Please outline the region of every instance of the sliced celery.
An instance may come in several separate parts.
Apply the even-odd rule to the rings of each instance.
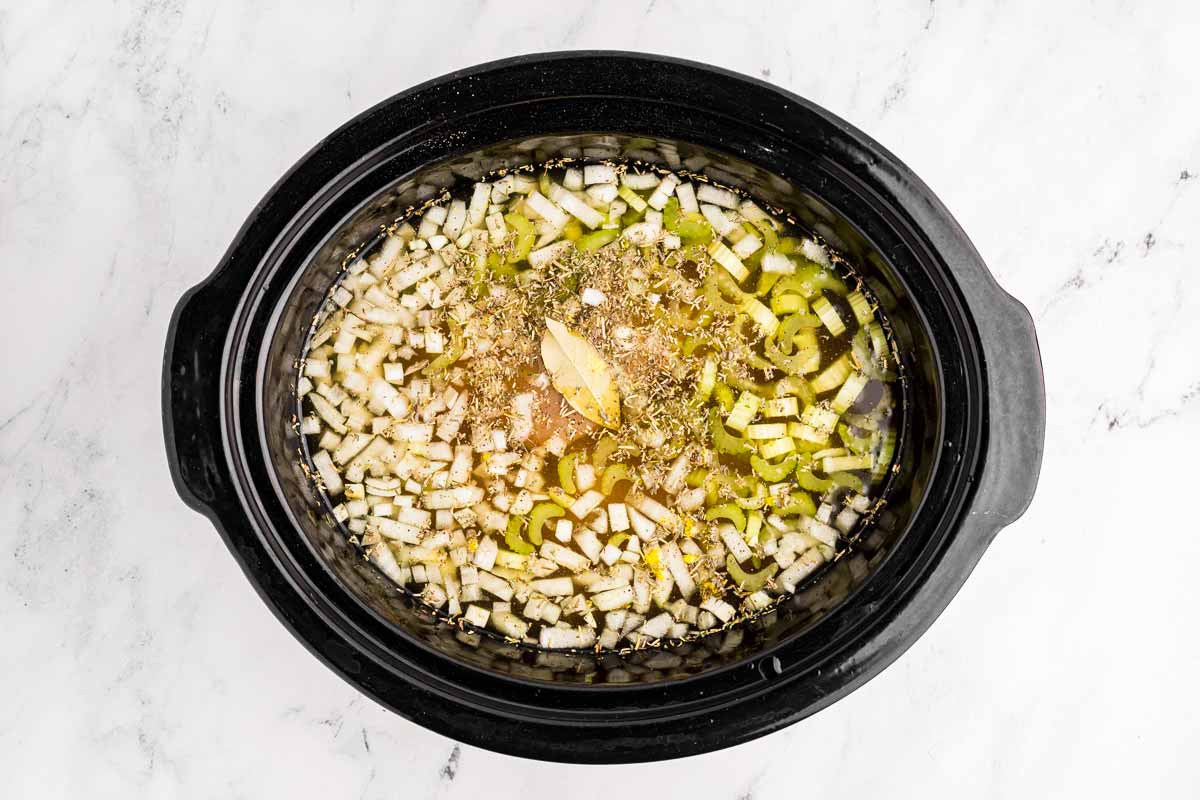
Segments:
[[[779,328],[780,322],[775,313],[755,297],[747,297],[741,304],[740,310],[749,315],[764,335],[771,338]]]
[[[855,470],[868,470],[873,468],[873,457],[868,454],[862,455],[827,456],[821,460],[822,470],[827,474],[831,474]]]
[[[611,495],[619,482],[624,481],[632,482],[633,478],[629,468],[626,464],[620,462],[607,465],[603,473],[600,482],[600,491],[605,495]]]
[[[569,494],[559,487],[550,486],[546,488],[546,493],[552,501],[564,508],[569,508],[577,499],[571,494]]]
[[[562,229],[562,235],[564,239],[576,243],[577,245],[583,234],[583,224],[577,219],[571,218]]]
[[[718,409],[713,409],[710,413],[709,422],[710,434],[713,446],[717,452],[732,455],[746,454],[752,451],[752,445],[747,441],[729,432],[722,421]]]
[[[797,416],[799,413],[799,403],[796,397],[792,396],[785,396],[768,399],[764,402],[760,410],[761,415],[766,418]]]
[[[741,391],[750,392],[761,397],[774,394],[774,383],[769,381],[760,383],[733,373],[728,376],[728,382],[732,387]]]
[[[735,406],[735,399],[731,388],[725,383],[721,381],[717,381],[713,394],[718,408],[723,412],[727,413]]]
[[[841,487],[848,488],[856,492],[861,493],[864,491],[865,487],[861,479],[849,472],[835,472],[828,475],[829,479],[832,483]]]
[[[681,217],[677,224],[675,232],[679,235],[682,242],[688,245],[707,245],[713,239],[713,231],[710,225],[700,213],[690,212]]]
[[[853,369],[849,359],[844,355],[811,380],[810,384],[814,392],[819,395],[836,388],[842,385],[852,373]]]
[[[776,282],[780,278],[779,274],[763,272],[759,276],[755,290],[755,294],[760,297],[768,295]]]
[[[704,280],[704,296],[710,307],[715,311],[733,314],[739,312],[746,295],[734,284],[726,273],[718,269],[713,269]],[[736,300],[732,301],[726,299],[725,294],[732,294]]]
[[[796,479],[797,483],[802,489],[813,492],[822,493],[829,489],[834,485],[832,480],[818,478],[809,471],[802,468],[798,468],[796,474]]]
[[[851,433],[848,425],[844,424],[838,424],[837,431],[839,436],[851,451],[861,454],[867,453],[871,446],[872,438],[868,437],[856,437]]]
[[[827,298],[820,297],[812,302],[812,309],[833,336],[840,336],[846,329],[845,324],[837,310]]]
[[[604,467],[612,455],[619,448],[619,443],[614,437],[609,434],[604,434],[597,442],[593,450],[591,461],[594,468],[598,470]]]
[[[582,251],[594,251],[616,240],[620,235],[620,230],[616,229],[601,229],[581,235],[575,245]]]
[[[772,297],[781,297],[788,294],[793,294],[808,300],[816,296],[819,291],[811,282],[801,275],[787,275],[782,277],[776,282],[772,291]]]
[[[873,320],[873,310],[869,302],[863,294],[857,290],[847,295],[847,300],[856,319],[860,326],[865,325]]]
[[[816,398],[808,382],[804,378],[796,376],[789,376],[778,381],[776,385],[777,394],[794,395],[798,397],[802,406],[807,406],[813,404]]]
[[[503,281],[516,276],[518,270],[513,264],[503,261],[499,253],[494,251],[487,255],[485,263],[492,275]]]
[[[889,430],[883,437],[873,471],[872,476],[877,480],[881,479],[886,473],[891,466],[894,455],[896,442],[896,436],[894,431]]]
[[[727,488],[735,495],[734,502],[743,509],[751,509],[760,508],[764,506],[769,495],[766,486],[755,477],[748,475],[734,477],[720,474],[715,474],[709,477],[719,486]]]
[[[775,423],[760,423],[747,425],[744,429],[745,436],[749,439],[754,440],[766,440],[775,439],[786,436],[787,430],[786,424],[781,422]],[[725,424],[729,425],[728,418]]]
[[[751,510],[747,516],[747,522],[745,532],[745,538],[748,542],[752,543],[756,541],[763,526],[764,518],[763,513],[758,510]]]
[[[521,517],[511,516],[508,521],[505,533],[505,541],[509,549],[514,552],[519,554],[526,555],[534,551],[534,547],[530,544],[521,538],[521,531],[523,524],[523,520]]]
[[[810,495],[805,492],[793,489],[789,492],[785,503],[775,506],[775,513],[782,517],[803,515],[804,516],[813,516],[816,512],[816,504]]]
[[[772,295],[770,302],[770,310],[777,315],[783,315],[796,314],[807,309],[807,304],[804,298],[797,294],[783,294],[781,295]]]
[[[779,564],[774,562],[757,572],[749,573],[743,570],[731,553],[726,556],[726,567],[731,578],[743,592],[752,593],[762,589],[779,570]]]
[[[809,288],[805,296],[812,297],[824,290],[828,290],[840,295],[847,295],[848,289],[844,282],[831,270],[806,258],[800,258],[800,265],[795,276],[799,280]]]
[[[799,462],[795,456],[791,456],[778,463],[774,464],[767,460],[755,454],[750,456],[751,467],[758,476],[768,483],[776,483],[782,481],[792,473]]]
[[[543,540],[542,531],[545,524],[550,519],[564,516],[566,511],[554,502],[543,502],[534,506],[530,512],[529,518],[528,539],[534,545],[540,546]]]
[[[525,260],[530,252],[537,237],[537,232],[532,222],[522,215],[514,213],[504,215],[505,222],[517,232],[517,238],[512,251],[508,258],[508,263],[512,264]]]
[[[628,205],[630,209],[639,215],[646,210],[647,204],[645,200],[632,189],[627,186],[623,185],[618,188],[618,194]]]
[[[778,349],[785,355],[791,354],[796,344],[795,338],[802,329],[803,316],[798,313],[791,313],[782,320],[775,337],[778,343]],[[816,342],[814,337],[813,346]]]
[[[708,247],[708,252],[715,262],[725,269],[739,283],[749,276],[749,271],[741,260],[724,243],[714,240]]]
[[[790,376],[799,376],[812,369],[814,363],[819,364],[820,353],[817,348],[803,349],[794,355],[786,355],[775,338],[768,338],[764,340],[764,352],[771,363]]]
[[[871,322],[866,329],[871,341],[871,346],[877,362],[881,367],[887,367],[890,360],[890,350],[886,335],[881,325],[877,322]]]
[[[860,373],[853,373],[846,379],[831,402],[832,409],[840,413],[845,412],[857,399],[868,382],[867,378]]]
[[[768,219],[761,220],[753,220],[752,223],[761,234],[764,242],[764,250],[768,252],[772,252],[777,250],[779,242],[779,237]]]
[[[557,469],[560,485],[565,493],[569,495],[573,495],[577,492],[574,476],[576,462],[581,458],[587,456],[584,450],[576,450],[566,454],[558,460]]]
[[[783,436],[762,443],[759,447],[759,452],[764,458],[773,459],[795,452],[796,448],[795,440],[787,436]]]
[[[663,225],[669,232],[678,233],[679,223],[682,216],[679,201],[677,197],[672,196],[668,199],[666,204],[662,210],[663,216]]]
[[[740,506],[733,502],[727,502],[708,509],[705,513],[705,520],[712,521],[719,519],[724,519],[730,522],[737,528],[739,532],[744,532],[746,528],[746,515]]]
[[[716,385],[717,365],[716,359],[712,356],[708,356],[705,361],[702,370],[701,375],[696,388],[696,399],[702,403],[708,400],[712,394]]]
[[[734,430],[741,432],[745,431],[756,415],[762,402],[761,398],[749,391],[743,391],[725,420],[725,425]]]

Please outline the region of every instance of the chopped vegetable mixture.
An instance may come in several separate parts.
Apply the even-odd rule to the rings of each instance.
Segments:
[[[544,648],[619,649],[687,638],[744,620],[792,593],[870,519],[893,461],[896,367],[884,317],[835,253],[748,198],[698,177],[613,163],[564,164],[493,175],[461,194],[438,198],[397,226],[365,257],[351,259],[314,324],[298,382],[312,471],[328,496],[335,515],[384,574],[454,620]]]

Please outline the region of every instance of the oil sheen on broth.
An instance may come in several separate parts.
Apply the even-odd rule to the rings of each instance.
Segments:
[[[350,259],[314,324],[297,384],[311,472],[329,497],[335,517],[383,573],[458,624],[546,648],[620,649],[694,637],[761,613],[791,593],[869,524],[893,461],[896,367],[886,320],[838,255],[746,197],[693,176],[613,163],[559,164],[500,173],[418,209],[364,256]]]

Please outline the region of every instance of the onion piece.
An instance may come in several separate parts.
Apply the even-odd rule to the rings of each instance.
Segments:
[[[548,222],[557,229],[564,227],[568,221],[568,215],[554,203],[539,192],[533,191],[525,199],[526,207],[535,214]]]
[[[675,189],[680,184],[680,180],[675,174],[668,174],[663,178],[647,201],[648,207],[661,211],[666,205],[670,196],[674,193]]]
[[[596,593],[591,597],[591,601],[595,608],[601,611],[610,611],[628,606],[634,602],[634,589],[630,584]]]
[[[685,213],[695,213],[699,212],[699,204],[696,195],[694,185],[688,181],[677,186],[675,190],[675,195],[679,201],[681,210]]]
[[[594,229],[600,226],[605,220],[604,216],[573,194],[562,187],[556,185],[551,188],[551,200],[572,216],[576,218],[590,229]]]
[[[464,613],[464,617],[467,622],[477,627],[482,628],[486,627],[491,615],[490,609],[474,604],[469,605]]]
[[[558,578],[549,578],[531,581],[530,586],[533,590],[547,596],[568,596],[574,593],[574,583],[570,577],[562,577]]]
[[[700,604],[700,608],[709,612],[722,622],[727,622],[731,620],[736,613],[736,609],[728,603],[720,598],[713,597],[705,600]]]
[[[658,639],[666,636],[674,622],[672,617],[668,612],[664,612],[648,620],[638,629],[638,633],[651,639]]]
[[[777,583],[787,592],[794,592],[798,584],[824,562],[824,558],[816,548],[811,548],[802,554],[786,569],[781,572],[776,578]]]
[[[571,628],[567,629],[556,627],[543,627],[539,633],[539,646],[549,649],[578,648],[592,647],[596,640],[595,632],[586,628]]]
[[[527,257],[528,264],[534,269],[541,269],[559,259],[574,248],[574,244],[570,241],[562,240],[531,251]]]
[[[663,547],[665,565],[673,578],[681,596],[686,600],[695,592],[696,585],[690,574],[679,547],[675,542],[670,542]]]
[[[512,585],[507,581],[489,571],[484,570],[479,572],[477,584],[482,590],[491,594],[503,601],[507,601],[512,599],[514,593]]]
[[[336,496],[342,493],[344,485],[341,477],[333,463],[332,459],[327,451],[322,450],[312,455],[312,461],[324,486],[327,493],[331,496]]]
[[[738,209],[741,201],[737,195],[731,191],[708,184],[701,184],[696,193],[697,200],[701,203],[706,203],[733,210]]]
[[[660,181],[659,177],[653,173],[639,173],[628,170],[621,175],[621,185],[637,191],[642,191],[655,188],[659,185]]]
[[[529,628],[529,623],[507,610],[496,610],[494,605],[490,622],[494,629],[504,635],[514,639],[522,639],[527,635]]]
[[[585,185],[602,184],[615,184],[619,181],[616,169],[612,165],[602,164],[596,164],[594,165],[585,165],[583,171],[583,181]]]
[[[591,490],[586,492],[575,501],[569,508],[570,513],[578,519],[582,520],[603,502],[604,496],[601,492],[595,490]]]
[[[373,564],[386,576],[399,585],[406,583],[403,573],[390,547],[382,542],[370,548],[369,557]]]
[[[718,207],[711,204],[704,204],[700,206],[700,212],[709,223],[717,234],[722,237],[726,236],[740,228]]]
[[[554,542],[544,541],[541,547],[540,551],[543,556],[549,559],[573,572],[580,572],[590,566],[589,560],[581,554]]]

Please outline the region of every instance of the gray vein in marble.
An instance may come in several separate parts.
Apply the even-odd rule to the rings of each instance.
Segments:
[[[453,782],[458,774],[461,755],[461,745],[454,745],[448,758],[441,768],[439,772],[440,777],[449,782]]]

